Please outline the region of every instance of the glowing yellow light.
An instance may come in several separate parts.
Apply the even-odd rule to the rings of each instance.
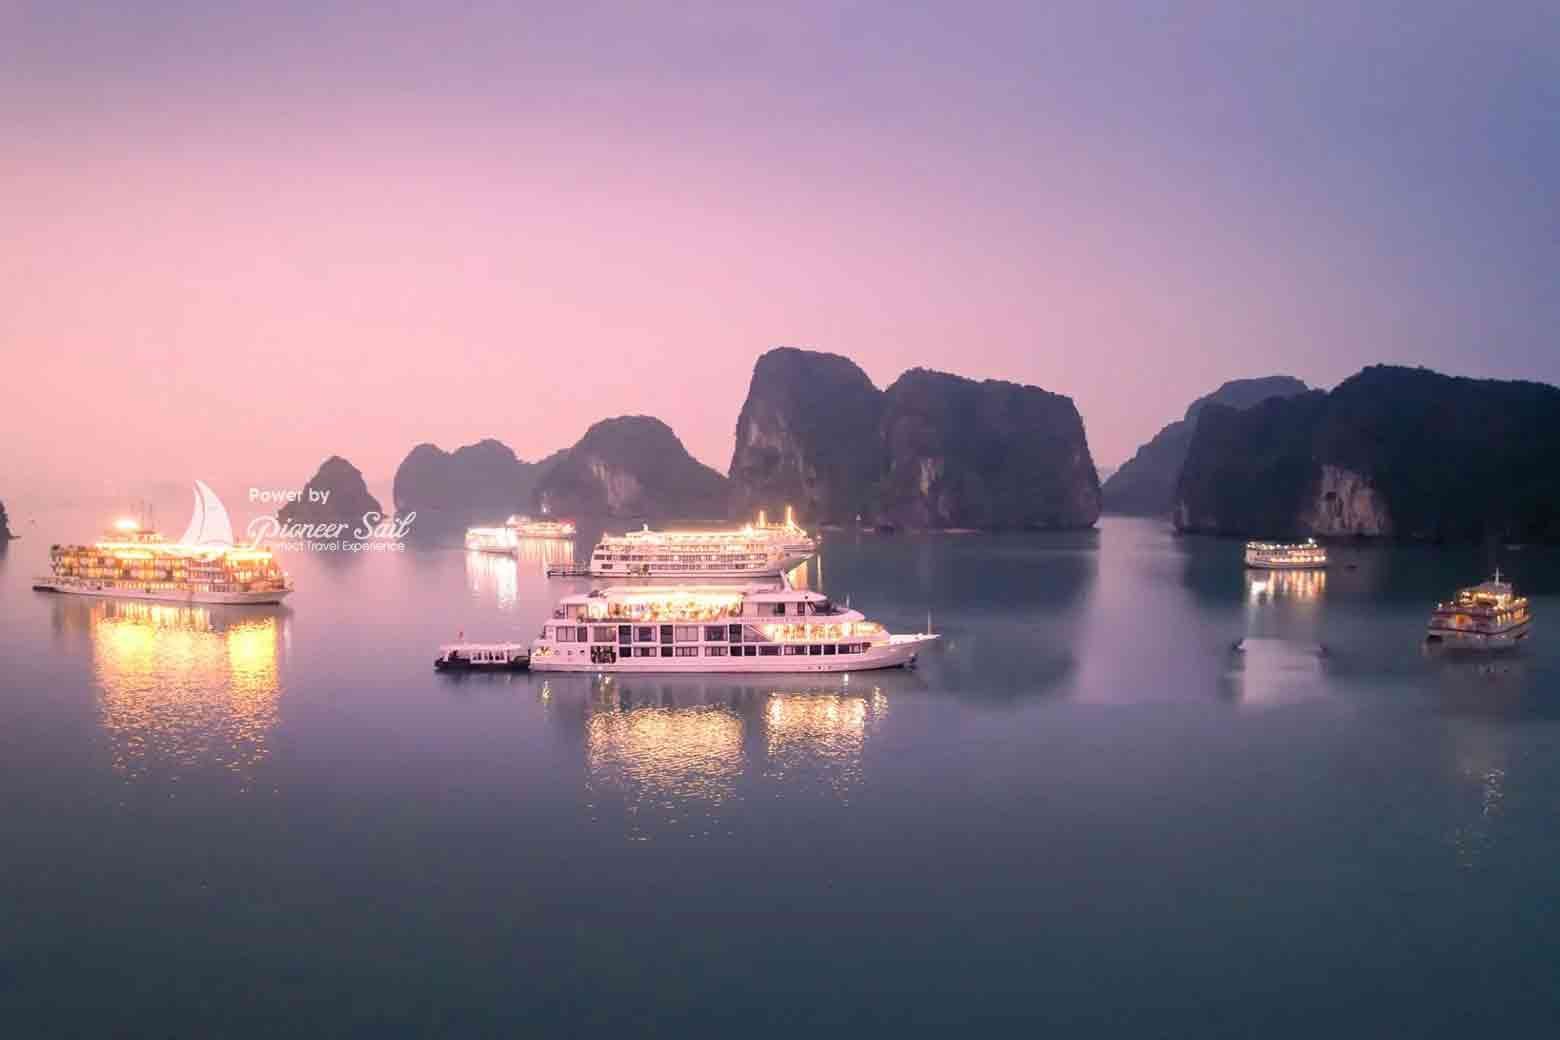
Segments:
[[[115,522],[114,526],[116,530],[127,532],[134,532],[140,529],[137,521],[131,518],[120,518]]]

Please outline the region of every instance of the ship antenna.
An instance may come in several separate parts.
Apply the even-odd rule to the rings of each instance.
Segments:
[[[931,635],[933,630],[932,627],[932,619],[931,612],[927,612],[926,634]]]

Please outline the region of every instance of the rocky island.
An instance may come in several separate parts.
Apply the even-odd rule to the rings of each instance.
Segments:
[[[9,518],[3,502],[0,502],[0,544],[4,544],[15,537],[9,527]]]
[[[411,451],[397,469],[392,489],[397,514],[418,513],[413,532],[425,538],[460,533],[470,525],[502,523],[509,515],[531,511],[537,482],[555,457],[535,463],[520,460],[508,446],[491,438],[447,452],[430,443],[420,444]]]
[[[361,472],[347,460],[338,456],[332,456],[323,462],[315,474],[307,483],[300,498],[283,506],[276,514],[283,524],[363,523],[366,514],[382,514],[380,503],[369,491]]]
[[[640,415],[612,418],[595,423],[575,445],[555,455],[535,487],[535,509],[556,516],[613,520],[644,520],[648,522],[725,520],[731,498],[726,477],[693,458],[669,426],[654,417]]]
[[[1175,524],[1182,531],[1264,536],[1353,534],[1437,541],[1464,541],[1492,538],[1532,541],[1560,541],[1560,471],[1553,465],[1560,448],[1560,389],[1539,383],[1454,378],[1424,369],[1373,365],[1331,390],[1269,399],[1244,411],[1210,403],[1199,419],[1176,491]]]
[[[1182,419],[1166,426],[1102,483],[1102,505],[1105,512],[1144,516],[1166,516],[1174,509],[1176,487],[1192,441],[1199,415],[1208,404],[1218,404],[1241,410],[1249,408],[1271,397],[1288,397],[1307,392],[1306,383],[1292,377],[1280,376],[1233,380],[1193,402],[1186,410]]]
[[[1091,527],[1100,512],[1100,489],[1080,417],[1071,399],[1036,387],[992,380],[981,382],[950,374],[914,368],[880,392],[855,363],[836,355],[780,347],[759,357],[738,423],[730,473],[738,512],[794,504],[807,522],[917,528],[1045,529]]]

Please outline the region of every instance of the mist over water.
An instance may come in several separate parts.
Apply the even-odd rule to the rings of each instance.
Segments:
[[[1553,551],[1340,546],[1325,573],[1247,573],[1236,541],[1178,538],[1155,522],[1107,518],[1096,532],[1029,536],[825,537],[821,557],[797,577],[902,632],[932,626],[946,637],[917,670],[806,677],[435,675],[431,661],[441,640],[532,637],[556,598],[589,584],[542,577],[566,545],[527,546],[517,560],[417,547],[391,554],[296,553],[283,560],[299,587],[283,608],[178,608],[32,593],[53,536],[31,532],[0,554],[0,825],[7,837],[0,855],[0,1015],[22,1035],[138,1033],[272,1037],[282,1030],[377,1036],[705,1028],[781,1034],[804,1028],[1041,1024],[1088,1035],[1432,1035],[1450,1030],[1534,1034],[1560,1010],[1553,974],[1560,774],[1560,653],[1545,620],[1560,611],[1560,555]],[[1523,652],[1490,660],[1428,655],[1419,646],[1430,605],[1497,563],[1534,602],[1535,633]],[[92,531],[98,517],[53,518],[54,529]]]

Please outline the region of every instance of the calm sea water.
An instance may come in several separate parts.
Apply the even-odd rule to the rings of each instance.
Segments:
[[[1245,574],[1237,542],[1176,538],[1156,523],[1106,519],[1097,532],[1048,537],[830,538],[807,580],[901,630],[933,625],[947,637],[917,671],[790,679],[435,676],[430,663],[440,640],[533,634],[554,599],[580,583],[546,582],[538,553],[516,563],[436,549],[389,556],[289,555],[299,590],[284,609],[172,610],[33,594],[48,535],[15,542],[0,560],[0,1018],[10,1036],[551,1035],[585,1031],[765,1034],[1038,1024],[1089,1036],[1409,1036],[1546,1032],[1560,1012],[1560,636],[1560,556],[1538,549],[1502,552],[1500,563],[1536,601],[1534,645],[1493,663],[1424,656],[1418,642],[1432,601],[1486,574],[1487,550],[1343,549],[1324,576]]]

